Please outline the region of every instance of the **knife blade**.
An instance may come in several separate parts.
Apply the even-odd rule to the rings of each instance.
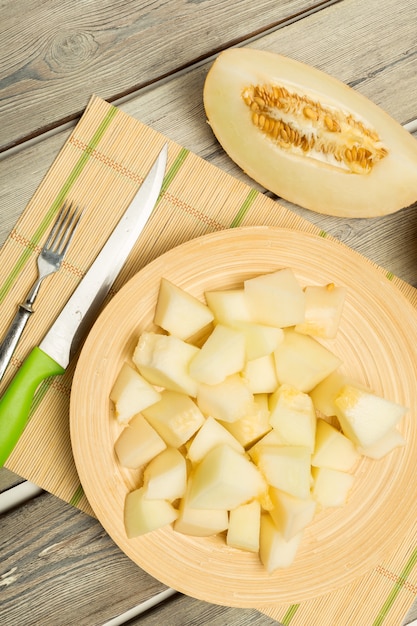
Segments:
[[[33,348],[24,361],[7,388],[0,400],[0,467],[3,466],[16,444],[26,425],[35,393],[39,385],[45,378],[63,374],[80,342],[97,315],[99,309],[144,227],[156,204],[163,182],[167,160],[168,146],[165,144],[132,201],[93,263],[71,296],[39,345]]]

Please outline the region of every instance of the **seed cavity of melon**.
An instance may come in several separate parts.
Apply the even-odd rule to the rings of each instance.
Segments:
[[[283,150],[324,162],[338,169],[357,174],[369,174],[376,163],[388,155],[388,150],[382,143],[376,131],[368,127],[351,113],[327,106],[283,85],[264,84],[246,86],[242,92],[242,98],[248,108],[253,125]]]

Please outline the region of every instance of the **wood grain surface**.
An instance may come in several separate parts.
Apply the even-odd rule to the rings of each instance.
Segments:
[[[145,2],[113,0],[75,2],[64,0],[54,5],[42,0],[8,0],[2,3],[2,45],[0,55],[0,113],[2,120],[0,150],[21,142],[80,115],[92,93],[97,92],[102,97],[111,101],[136,91],[223,49],[255,36],[295,17],[299,20],[304,13],[315,7],[328,4],[314,0],[284,0],[278,3],[273,0],[240,0],[239,4],[217,0],[188,1],[184,0]]]
[[[5,239],[51,165],[93,92],[119,105],[123,110],[242,180],[251,182],[222,152],[205,121],[201,94],[205,76],[215,53],[231,45],[245,44],[286,54],[327,71],[371,98],[402,124],[409,124],[416,137],[417,105],[416,40],[417,4],[412,0],[386,0],[366,2],[355,0],[324,2],[296,0],[231,1],[211,0],[135,1],[95,0],[48,2],[42,0],[4,0],[0,3],[2,44],[0,51],[0,151],[0,244]],[[99,625],[114,619],[137,625],[272,625],[278,622],[250,609],[226,609],[178,595],[143,613],[141,604],[165,588],[131,563],[102,530],[98,522],[45,492],[0,516],[0,622],[13,626],[46,626]],[[290,208],[416,287],[417,235],[415,205],[392,216],[367,220],[326,218],[294,206]],[[0,491],[12,490],[22,479],[4,469],[0,470]],[[417,605],[404,619],[404,625],[417,617]],[[386,620],[384,626],[399,626]],[[307,626],[335,626],[321,623]]]

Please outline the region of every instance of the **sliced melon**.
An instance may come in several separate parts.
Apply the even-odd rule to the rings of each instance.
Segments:
[[[378,106],[356,91],[334,78],[310,66],[280,55],[248,48],[235,48],[222,52],[209,71],[204,86],[204,105],[208,121],[216,137],[229,156],[253,179],[282,198],[314,211],[336,216],[368,217],[392,213],[417,201],[417,142],[405,129]]]

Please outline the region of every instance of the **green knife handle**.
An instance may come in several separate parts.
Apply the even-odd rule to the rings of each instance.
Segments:
[[[65,370],[43,351],[36,346],[27,357],[7,388],[0,400],[0,467],[2,467],[12,451],[24,429],[28,420],[33,398],[40,383],[45,379],[53,375],[63,374]]]

